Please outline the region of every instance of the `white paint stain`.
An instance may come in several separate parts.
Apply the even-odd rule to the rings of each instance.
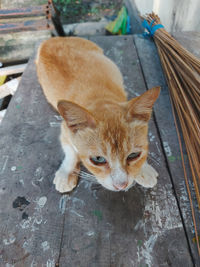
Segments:
[[[12,172],[16,171],[17,167],[16,166],[12,166],[11,169],[11,171],[14,171]]]
[[[39,176],[41,175],[42,169],[43,168],[39,167],[35,170],[34,176],[38,177]]]
[[[3,243],[6,245],[9,245],[14,243],[16,239],[16,237],[12,234],[10,234],[8,239],[3,239]]]
[[[46,241],[45,241],[41,243],[41,248],[42,246],[43,251],[47,251],[50,247],[48,242]]]
[[[46,267],[55,267],[55,260],[54,259],[50,260],[52,259],[48,259],[46,265]]]
[[[98,199],[96,192],[97,194],[97,190],[93,190],[92,193],[92,194],[95,199]]]
[[[108,231],[105,235],[105,236],[108,240],[110,237],[110,233]]]
[[[90,190],[88,191],[93,191],[91,189],[92,183],[88,181],[85,179],[81,179],[78,185],[78,188],[82,183],[84,186],[84,188]]]
[[[89,236],[94,236],[95,234],[95,232],[93,231],[89,231],[85,234]]]
[[[165,188],[164,186],[160,187],[159,186],[159,184],[157,188],[153,188],[152,190],[147,196],[144,214],[144,217],[145,223],[150,223],[152,228],[153,233],[160,233],[164,230],[169,230],[177,228],[182,227],[182,225],[177,207],[176,201],[172,192],[171,188]]]
[[[14,100],[19,104],[22,102],[22,98],[20,97],[18,97]]]
[[[34,181],[31,181],[31,183],[34,187],[38,187],[39,186],[35,184]]]
[[[135,96],[138,96],[136,97],[140,96],[140,94],[136,92],[134,92]]]
[[[29,248],[30,243],[29,245],[30,241],[25,241],[23,244],[22,248],[23,246],[23,248],[28,250]]]
[[[5,267],[14,267],[14,265],[12,264],[6,263]]]
[[[34,126],[36,122],[35,121],[31,121],[30,120],[26,121],[26,123],[32,126]]]
[[[42,182],[44,178],[45,177],[41,177],[37,179],[38,182]]]
[[[60,127],[61,123],[59,122],[51,122],[49,123],[50,127]]]
[[[24,229],[28,229],[30,227],[31,221],[31,217],[30,217],[26,220],[22,220],[20,223],[21,228]]]
[[[74,197],[72,199],[72,203],[76,205],[77,204],[85,205],[85,202],[82,200],[78,198]]]
[[[155,142],[158,153],[161,154],[160,148],[159,147],[158,142]]]
[[[70,210],[70,212],[78,216],[79,217],[83,217],[81,218],[85,217],[74,210]]]
[[[174,229],[182,228],[182,224],[179,213],[177,207],[176,201],[174,196],[170,185],[163,186],[158,183],[156,187],[151,189],[151,191],[146,194],[144,214],[142,219],[138,221],[134,228],[135,232],[141,229],[144,233],[145,237],[143,241],[144,242],[142,246],[138,246],[137,257],[138,255],[138,263],[145,259],[145,263],[149,266],[153,266],[153,249],[156,242],[157,238],[164,234],[166,231]],[[165,179],[165,177],[162,178]]]
[[[44,178],[42,175],[42,169],[43,168],[39,167],[35,170],[34,176],[35,176],[37,181],[41,182]]]
[[[149,133],[149,138],[150,142],[153,142],[155,140],[155,136],[150,132]]]
[[[2,167],[0,171],[0,174],[3,174],[6,168],[9,157],[10,156],[3,156],[4,160],[3,166]]]
[[[25,180],[21,179],[19,181],[24,187],[24,181]]]
[[[160,215],[161,213],[159,205],[158,204],[155,208],[155,218],[157,222],[159,227],[161,228],[162,227],[161,216]]]
[[[44,197],[41,197],[37,200],[36,201],[39,207],[42,208],[44,207],[47,201],[47,197],[46,196],[42,196]]]
[[[43,219],[42,216],[37,216],[34,218],[34,222],[32,222],[37,224],[38,224],[38,225],[42,223]]]
[[[29,267],[37,267],[38,266],[37,262],[33,259],[32,263],[31,261],[31,266]]]
[[[190,229],[193,229],[193,224],[190,216],[191,212],[190,203],[188,197],[186,188],[185,183],[185,181],[182,181],[180,184],[180,198],[181,208],[183,215],[185,221],[188,226],[190,226]]]
[[[42,215],[42,209],[45,205],[47,201],[47,197],[45,196],[41,196],[43,197],[38,198],[34,201],[36,204],[35,208],[35,212],[33,213],[32,217],[28,217],[28,219],[24,220],[21,221],[19,225],[22,229],[26,229],[30,228],[31,233],[36,231],[40,229],[39,228],[38,226],[43,223],[43,224],[47,222],[47,221],[44,222]]]
[[[60,198],[59,203],[59,209],[62,215],[63,214],[64,214],[66,206],[67,197],[68,196],[64,195]]]
[[[55,115],[54,116],[58,121],[62,121],[63,120],[62,117],[63,116]]]
[[[32,251],[33,241],[33,236],[29,236],[28,240],[27,238],[26,240],[23,244],[23,246],[22,246],[26,252],[30,253]]]
[[[166,153],[166,154],[168,157],[172,156],[171,148],[170,147],[167,141],[164,141],[163,143],[164,149]]]
[[[136,231],[142,229],[146,228],[145,227],[144,224],[144,220],[139,220],[135,226],[134,229]]]
[[[148,266],[152,266],[152,257],[153,259],[152,255],[153,249],[157,239],[158,235],[156,233],[154,236],[154,234],[150,236],[148,240],[144,242],[144,245],[140,248],[140,252],[138,253],[142,256],[140,257],[145,260],[145,262]]]
[[[151,151],[151,153],[149,150],[148,157],[148,158],[154,162],[157,166],[160,166],[160,159],[155,153]]]
[[[39,230],[38,223],[37,225],[36,218],[33,218],[31,226],[31,232],[35,232],[35,231]]]

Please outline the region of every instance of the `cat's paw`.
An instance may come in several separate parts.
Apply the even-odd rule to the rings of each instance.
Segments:
[[[142,167],[139,175],[135,177],[135,181],[139,184],[146,188],[150,188],[154,187],[157,183],[157,180],[158,174],[154,168],[147,163],[145,163]]]
[[[58,170],[56,173],[55,177],[53,181],[53,182],[55,185],[56,190],[60,192],[61,193],[69,192],[72,191],[77,184],[78,179],[78,175],[74,173],[73,172],[67,175],[67,174],[63,172]]]

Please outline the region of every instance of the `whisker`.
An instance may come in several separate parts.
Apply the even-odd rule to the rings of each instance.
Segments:
[[[94,177],[94,176],[82,171],[76,170],[72,171],[77,174],[89,177]]]
[[[95,176],[91,175],[86,174],[88,173],[77,172],[79,171],[74,171],[74,173],[78,174],[80,177],[85,179],[89,181],[94,181],[95,180]]]
[[[82,178],[90,182],[94,182],[98,183],[95,176],[92,174],[86,172],[82,170],[75,169],[73,172],[77,174]]]
[[[81,170],[80,172],[84,174],[86,174],[90,176],[94,176],[94,175],[87,172]]]
[[[92,179],[96,177],[94,176],[90,176],[80,173],[81,176],[91,178]]]
[[[80,176],[83,177],[90,179],[95,179],[97,177],[93,176],[88,176],[80,173]]]
[[[82,171],[80,171],[80,174],[93,178],[95,177],[95,176],[86,172]]]

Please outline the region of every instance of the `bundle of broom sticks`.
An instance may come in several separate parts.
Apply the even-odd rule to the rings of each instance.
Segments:
[[[192,179],[195,190],[196,197],[199,209],[200,209],[200,60],[180,45],[164,28],[161,24],[160,18],[156,14],[152,13],[142,17],[149,23],[150,33],[154,39],[167,80],[171,98],[174,118],[178,136],[184,172],[185,180],[191,207],[196,239],[199,254],[200,256],[200,248],[198,240],[198,233],[195,216],[195,210],[193,204],[189,182],[185,166],[181,137],[179,131],[179,126],[177,120],[177,116],[182,130],[182,135],[184,140],[190,166]]]

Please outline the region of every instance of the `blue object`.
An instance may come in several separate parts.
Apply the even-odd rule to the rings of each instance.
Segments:
[[[130,18],[129,14],[127,17],[126,33],[129,34],[131,31]]]
[[[153,37],[155,32],[157,32],[155,31],[161,28],[165,28],[164,27],[162,24],[158,24],[154,26],[152,26],[154,22],[154,20],[152,20],[152,22],[150,24],[146,21],[148,20],[144,20],[142,24],[143,27],[148,30],[149,33],[145,33],[145,35],[149,35]]]

